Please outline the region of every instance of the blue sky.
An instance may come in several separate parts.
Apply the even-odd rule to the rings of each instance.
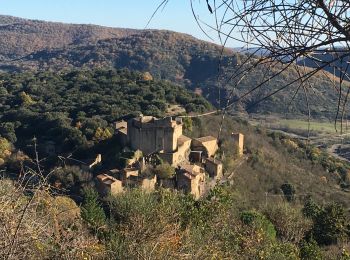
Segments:
[[[0,0],[0,14],[16,16],[24,18],[71,23],[82,23],[95,24],[114,27],[120,27],[141,29],[145,28],[147,22],[156,8],[162,0],[69,0]],[[166,29],[190,34],[198,38],[211,41],[198,27],[192,14],[189,0],[170,0],[165,9],[158,12],[151,22],[148,28]],[[213,18],[206,8],[205,1],[197,2],[196,9],[201,20],[209,21]],[[215,32],[208,31],[211,36],[215,39]]]

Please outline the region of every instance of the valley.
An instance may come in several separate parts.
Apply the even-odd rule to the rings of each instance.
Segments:
[[[320,121],[314,120],[308,121],[307,118],[293,119],[284,119],[277,116],[267,116],[251,115],[247,120],[253,125],[262,127],[270,130],[274,132],[280,133],[288,136],[308,143],[317,147],[319,147],[338,159],[350,162],[350,156],[347,151],[350,143],[350,134],[347,121],[343,122],[343,129],[341,134],[341,122],[338,122],[336,127],[334,123],[328,120]]]

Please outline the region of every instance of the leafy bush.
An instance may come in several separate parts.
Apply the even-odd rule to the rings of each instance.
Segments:
[[[323,209],[319,213],[316,217],[314,221],[314,226],[312,230],[313,236],[318,243],[322,245],[326,245],[335,244],[342,241],[347,239],[349,236],[349,220],[345,212],[345,210],[341,205],[334,203],[328,205]]]
[[[268,218],[273,224],[277,232],[277,235],[280,240],[297,244],[305,237],[308,232],[312,227],[312,222],[303,216],[301,208],[284,203],[270,206],[265,209],[265,213]]]
[[[291,202],[294,201],[295,197],[294,199],[295,193],[295,188],[292,184],[288,183],[285,183],[281,185],[281,190],[282,190],[284,195],[287,200],[287,201]]]
[[[241,220],[244,224],[253,226],[254,228],[261,229],[263,230],[268,238],[268,239],[272,240],[276,239],[276,231],[273,225],[265,216],[260,213],[256,211],[244,211],[240,213],[240,218]]]
[[[76,166],[66,166],[62,168],[58,168],[54,169],[52,175],[50,176],[50,180],[52,183],[56,183],[57,188],[63,192],[66,193],[76,193],[80,194],[82,188],[88,185],[92,180],[92,173],[83,171],[80,167]]]
[[[170,179],[174,177],[175,173],[175,168],[170,165],[171,164],[166,163],[162,163],[162,164],[156,166],[152,171],[156,174],[158,178],[165,179]]]
[[[300,250],[300,255],[302,260],[321,260],[323,259],[321,250],[320,248],[315,240],[311,240],[310,242],[304,241],[301,243]]]

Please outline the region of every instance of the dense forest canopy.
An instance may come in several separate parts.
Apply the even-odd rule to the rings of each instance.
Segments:
[[[72,71],[63,73],[44,72],[34,74],[29,72],[20,74],[0,74],[0,101],[1,118],[0,135],[22,148],[35,136],[40,141],[53,141],[64,146],[66,151],[90,141],[95,137],[97,130],[101,132],[100,128],[113,134],[113,123],[118,120],[130,114],[135,115],[141,113],[160,117],[165,115],[166,111],[170,105],[178,104],[185,108],[187,112],[201,112],[211,109],[211,105],[202,97],[188,91],[182,87],[166,81],[153,80],[150,74],[133,72],[126,70],[108,70],[97,69],[91,70]]]

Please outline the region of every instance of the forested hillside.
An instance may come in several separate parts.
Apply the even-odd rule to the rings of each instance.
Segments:
[[[168,31],[146,30],[132,30],[114,29],[82,25],[70,25],[13,19],[5,16],[5,22],[12,25],[5,25],[1,47],[7,49],[0,54],[22,58],[13,60],[1,60],[0,68],[5,71],[49,70],[54,71],[68,70],[76,68],[93,68],[97,67],[120,68],[150,72],[156,78],[174,81],[193,91],[200,93],[215,105],[224,104],[227,93],[234,85],[235,81],[226,81],[232,74],[244,61],[249,54],[236,53],[229,49],[225,49],[221,57],[221,46],[198,40],[189,35]],[[296,82],[287,88],[261,103],[256,104],[257,101],[296,79],[298,75],[295,69],[290,67],[281,74],[267,82],[261,89],[249,95],[233,108],[243,112],[288,114],[294,117],[308,114],[304,91],[299,88],[299,92],[292,101],[300,82]],[[317,118],[324,117],[335,118],[338,94],[337,89],[327,76],[321,72],[307,80],[307,91],[312,117]],[[261,65],[252,70],[234,90],[234,99],[247,92],[276,71],[278,66],[271,68]],[[221,65],[219,73],[219,62]],[[44,32],[39,34],[35,32]]]
[[[202,97],[188,91],[182,87],[166,81],[153,80],[149,73],[143,74],[126,70],[89,70],[73,71],[59,74],[50,72],[14,74],[0,74],[0,108],[1,114],[0,135],[12,143],[18,148],[25,149],[32,144],[32,140],[35,136],[42,145],[47,141],[52,141],[60,145],[62,152],[70,152],[79,147],[87,147],[89,142],[102,140],[112,136],[114,131],[113,124],[114,122],[131,114],[135,116],[142,112],[146,115],[164,116],[168,106],[176,104],[184,107],[187,112],[202,112],[211,109],[211,105]]]
[[[299,61],[298,64],[307,66],[313,68],[323,67],[323,69],[337,76],[338,77],[342,76],[345,80],[349,81],[349,79],[346,75],[344,78],[344,73],[349,73],[350,70],[348,65],[349,61],[349,50],[339,48],[334,50],[333,52],[329,50],[325,51],[321,49],[315,52],[309,57],[307,57]]]
[[[193,91],[199,88],[204,96],[217,106],[219,102],[219,88],[221,88],[221,103],[224,104],[227,90],[229,90],[234,82],[224,84],[226,80],[244,60],[246,56],[238,53],[234,53],[229,50],[224,50],[224,56],[220,57],[221,50],[219,46],[198,40],[188,35],[165,31],[149,31],[123,38],[100,41],[96,44],[85,45],[53,51],[41,51],[22,59],[19,64],[25,70],[33,69],[58,71],[73,68],[113,67],[144,71],[150,71],[155,77],[175,81],[185,86]],[[283,114],[287,112],[296,115],[307,115],[307,108],[304,93],[300,90],[292,103],[292,98],[298,86],[299,81],[264,102],[252,107],[255,102],[298,77],[296,70],[290,68],[277,77],[271,80],[259,90],[248,96],[239,106],[245,111],[259,113],[274,113]],[[310,87],[308,92],[312,117],[334,117],[336,106],[329,106],[329,101],[337,101],[337,93],[331,81],[321,73],[309,80]],[[270,74],[277,70],[278,64],[274,69],[260,66],[255,69],[235,88],[234,97],[238,97],[253,88],[267,76],[266,71],[271,69]],[[218,71],[220,61],[221,65],[220,75]]]
[[[61,48],[73,44],[93,43],[100,39],[117,38],[126,36],[137,32],[136,30],[113,28],[91,25],[66,24],[24,19],[8,16],[0,15],[0,59],[1,61],[21,58],[22,57],[34,52],[46,49]]]

